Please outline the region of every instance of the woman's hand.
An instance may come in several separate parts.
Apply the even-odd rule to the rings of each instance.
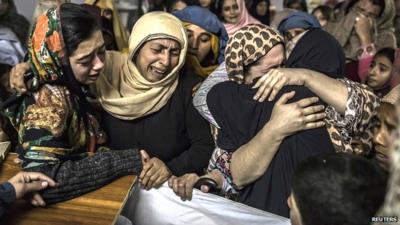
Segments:
[[[372,18],[369,16],[365,16],[365,15],[361,13],[357,13],[359,14],[356,18],[355,24],[354,27],[357,34],[360,40],[362,46],[363,45],[367,45],[372,43],[372,39],[373,25],[373,18]]]
[[[38,192],[44,189],[51,187],[56,187],[57,183],[53,180],[45,175],[41,173],[33,172],[20,172],[8,181],[11,183],[15,190],[16,195],[16,199],[19,199],[25,196],[30,200],[32,205],[39,206],[46,206],[44,201]]]
[[[193,188],[196,183],[200,178],[204,178],[204,177],[212,179],[217,182],[217,189],[220,189],[222,187],[223,179],[224,179],[222,174],[217,170],[214,170],[209,173],[203,176],[199,177],[198,175],[194,173],[186,174],[180,177],[178,177],[172,176],[168,181],[169,187],[172,188],[176,195],[178,195],[182,200],[183,201],[192,199],[192,196]],[[205,193],[209,193],[209,189],[206,185],[202,185],[200,188],[201,191]]]
[[[324,126],[325,124],[323,120],[325,118],[324,105],[312,105],[320,100],[316,97],[312,97],[299,100],[299,101],[287,104],[287,100],[292,99],[296,92],[292,91],[282,95],[275,105],[272,113],[270,121],[268,122],[269,128],[273,127],[282,138],[286,137],[298,131],[316,128]]]
[[[253,89],[258,88],[258,90],[253,99],[262,102],[268,97],[268,101],[272,101],[280,90],[287,85],[297,85],[301,86],[305,84],[306,80],[306,70],[302,69],[282,68],[277,69],[272,69],[266,74],[261,77],[256,83],[253,87]]]
[[[143,152],[141,151],[143,164],[143,169],[139,177],[139,181],[142,187],[143,188],[148,190],[152,188],[157,188],[161,186],[171,175],[171,173],[167,166],[159,159],[155,157],[151,158],[147,157],[143,157]],[[143,160],[144,158],[148,158],[145,160]]]
[[[197,174],[193,173],[189,173],[191,174],[185,174],[179,177],[173,176],[168,180],[168,184],[170,188],[172,188],[176,195],[178,195],[181,199],[183,201],[192,199],[192,193],[194,185],[200,178]]]
[[[25,93],[27,90],[26,83],[25,85],[24,78],[24,74],[29,71],[29,64],[25,62],[24,62],[16,64],[11,70],[10,73],[10,83],[11,89],[13,89],[20,93]]]

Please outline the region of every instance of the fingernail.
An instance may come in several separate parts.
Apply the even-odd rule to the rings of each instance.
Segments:
[[[256,100],[260,97],[257,95],[256,95],[252,98],[255,100]]]
[[[45,188],[48,186],[48,182],[47,181],[43,181],[41,184],[42,187]]]

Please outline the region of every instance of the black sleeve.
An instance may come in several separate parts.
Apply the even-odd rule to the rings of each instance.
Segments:
[[[100,152],[88,157],[74,161],[70,160],[62,162],[57,162],[37,167],[24,169],[28,171],[41,172],[54,179],[59,185],[57,188],[51,188],[42,191],[41,195],[47,204],[56,203],[77,197],[86,193],[97,189],[111,182],[120,177],[131,174],[139,174],[142,169],[142,164],[138,149],[130,149],[128,150],[114,151]]]
[[[183,86],[181,94],[185,105],[185,128],[187,136],[190,141],[190,147],[177,157],[167,163],[168,167],[175,176],[180,176],[186,173],[194,172],[200,175],[204,173],[204,170],[207,166],[214,148],[214,144],[211,133],[211,130],[208,122],[202,118],[198,111],[194,108],[192,100],[192,88],[202,80],[190,73],[186,73],[182,78],[182,84]]]
[[[8,182],[6,182],[0,185],[0,218],[3,217],[4,213],[6,212],[6,208],[16,200],[16,195],[14,187]]]

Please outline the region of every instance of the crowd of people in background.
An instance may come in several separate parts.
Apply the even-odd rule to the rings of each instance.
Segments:
[[[133,174],[137,176],[140,187],[147,190],[160,188],[164,183],[183,201],[191,199],[195,188],[289,219],[293,225],[360,225],[373,224],[371,218],[393,217],[400,216],[400,81],[400,0],[282,0],[282,9],[269,0],[139,0],[137,20],[129,21],[132,27],[123,25],[114,0],[86,0],[81,5],[65,0],[39,0],[30,23],[25,17],[19,14],[13,0],[1,0],[0,5],[0,142],[10,141],[24,171],[0,186],[0,214],[5,214],[7,205],[31,192],[31,203],[37,206],[65,201],[97,189],[124,175]]]

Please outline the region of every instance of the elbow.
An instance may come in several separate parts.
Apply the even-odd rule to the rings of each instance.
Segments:
[[[237,189],[242,189],[246,186],[252,183],[264,174],[260,172],[254,172],[245,173],[233,170],[231,172],[232,177],[232,181],[234,185],[235,185]]]

